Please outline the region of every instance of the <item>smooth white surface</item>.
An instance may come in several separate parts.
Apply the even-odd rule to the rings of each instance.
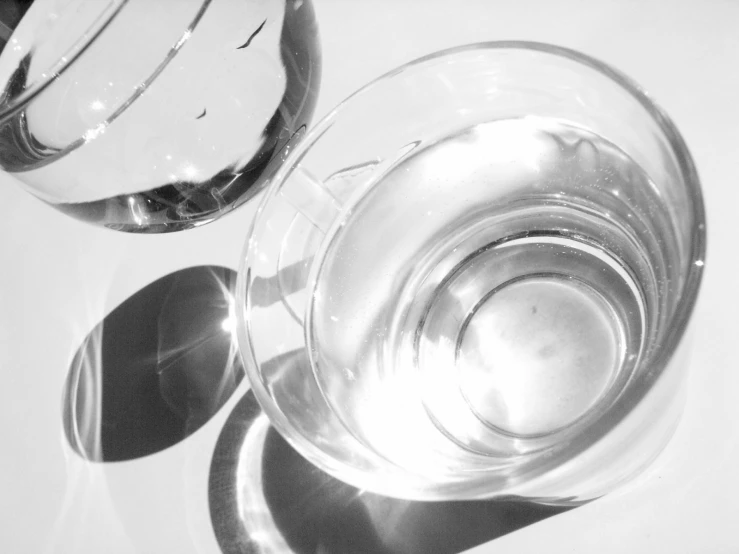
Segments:
[[[734,529],[739,505],[739,377],[736,345],[739,338],[739,288],[734,284],[739,270],[739,252],[736,247],[739,195],[735,166],[739,150],[739,3],[735,0],[508,1],[484,0],[315,0],[324,51],[324,75],[317,116],[323,115],[352,91],[384,72],[421,55],[450,46],[486,40],[521,39],[544,41],[578,49],[620,68],[643,85],[672,116],[690,146],[702,178],[708,211],[709,252],[703,289],[694,322],[694,351],[686,413],[674,440],[649,473],[629,489],[513,533],[472,550],[477,554],[562,553],[739,553],[739,538]],[[1,176],[4,215],[0,220],[0,472],[0,550],[11,553],[64,552],[83,553],[218,552],[208,521],[205,486],[209,459],[218,431],[234,399],[199,433],[166,452],[129,463],[87,467],[69,450],[61,430],[61,387],[73,355],[85,335],[116,305],[151,281],[182,267],[204,264],[235,266],[254,207],[253,203],[207,227],[167,236],[132,236],[93,227],[68,219],[22,191],[6,176]]]

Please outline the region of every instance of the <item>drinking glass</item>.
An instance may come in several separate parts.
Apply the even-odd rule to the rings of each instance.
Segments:
[[[518,496],[550,504],[575,504],[603,495],[640,473],[663,448],[680,418],[686,373],[688,323],[697,296],[705,259],[705,218],[698,176],[685,143],[669,118],[637,84],[607,65],[570,49],[529,42],[495,42],[461,47],[427,56],[388,73],[354,94],[312,129],[280,169],[261,202],[245,248],[237,288],[240,348],[255,395],[275,426],[298,451],[328,473],[359,488],[391,496],[430,500]]]
[[[0,168],[14,176],[26,190],[72,217],[128,232],[169,232],[202,225],[237,207],[261,190],[292,147],[302,137],[314,110],[320,74],[320,56],[315,16],[311,0],[104,0],[37,0],[28,8],[3,12],[16,27],[0,55]]]

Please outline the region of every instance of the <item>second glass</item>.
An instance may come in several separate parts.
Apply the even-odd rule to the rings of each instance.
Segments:
[[[241,205],[262,191],[292,147],[301,139],[311,120],[318,92],[321,68],[317,24],[310,0],[273,0],[242,2],[227,0],[109,0],[36,0],[24,15],[0,55],[0,168],[14,177],[30,193],[72,217],[109,228],[133,233],[165,233],[205,225]]]
[[[246,248],[238,289],[241,349],[255,394],[279,431],[310,460],[333,475],[365,490],[416,499],[476,498],[517,495],[549,503],[577,503],[602,495],[640,472],[664,446],[679,418],[686,363],[685,333],[701,279],[705,250],[705,221],[698,178],[688,150],[674,125],[637,85],[610,67],[574,51],[536,43],[505,42],[474,45],[434,54],[389,73],[355,94],[313,129],[280,170],[260,207]]]

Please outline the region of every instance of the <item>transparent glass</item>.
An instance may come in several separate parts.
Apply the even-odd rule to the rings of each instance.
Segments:
[[[263,0],[245,3],[228,0],[36,0],[23,16],[0,54],[0,168],[14,176],[26,190],[71,216],[114,229],[133,232],[171,232],[206,223],[242,204],[262,189],[291,148],[302,137],[314,110],[320,75],[320,55],[313,3],[303,0]]]
[[[687,361],[687,326],[701,280],[705,254],[705,218],[698,177],[685,143],[664,112],[632,81],[608,66],[575,51],[537,43],[495,42],[448,50],[417,60],[376,80],[349,98],[317,125],[286,161],[260,204],[244,253],[237,291],[240,348],[256,397],[276,427],[294,447],[323,470],[359,488],[412,499],[462,499],[517,496],[552,504],[578,503],[603,495],[641,472],[663,448],[680,418]]]

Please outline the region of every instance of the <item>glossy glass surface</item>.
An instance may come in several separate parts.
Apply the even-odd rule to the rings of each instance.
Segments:
[[[584,55],[548,45],[512,42],[474,45],[432,55],[391,72],[349,98],[314,129],[280,171],[260,207],[246,247],[237,293],[241,351],[257,398],[278,429],[301,453],[331,474],[365,490],[418,499],[476,498],[515,495],[550,503],[576,503],[599,496],[639,473],[664,446],[679,416],[686,358],[683,338],[701,279],[705,250],[704,214],[697,173],[680,135],[664,113],[628,77]]]
[[[317,26],[310,0],[256,0],[242,3],[228,0],[166,0],[152,4],[143,0],[85,1],[36,0],[23,17],[0,55],[0,167],[14,176],[31,193],[73,217],[118,230],[133,232],[170,232],[209,222],[254,196],[266,184],[287,153],[302,136],[314,110],[321,70]]]

